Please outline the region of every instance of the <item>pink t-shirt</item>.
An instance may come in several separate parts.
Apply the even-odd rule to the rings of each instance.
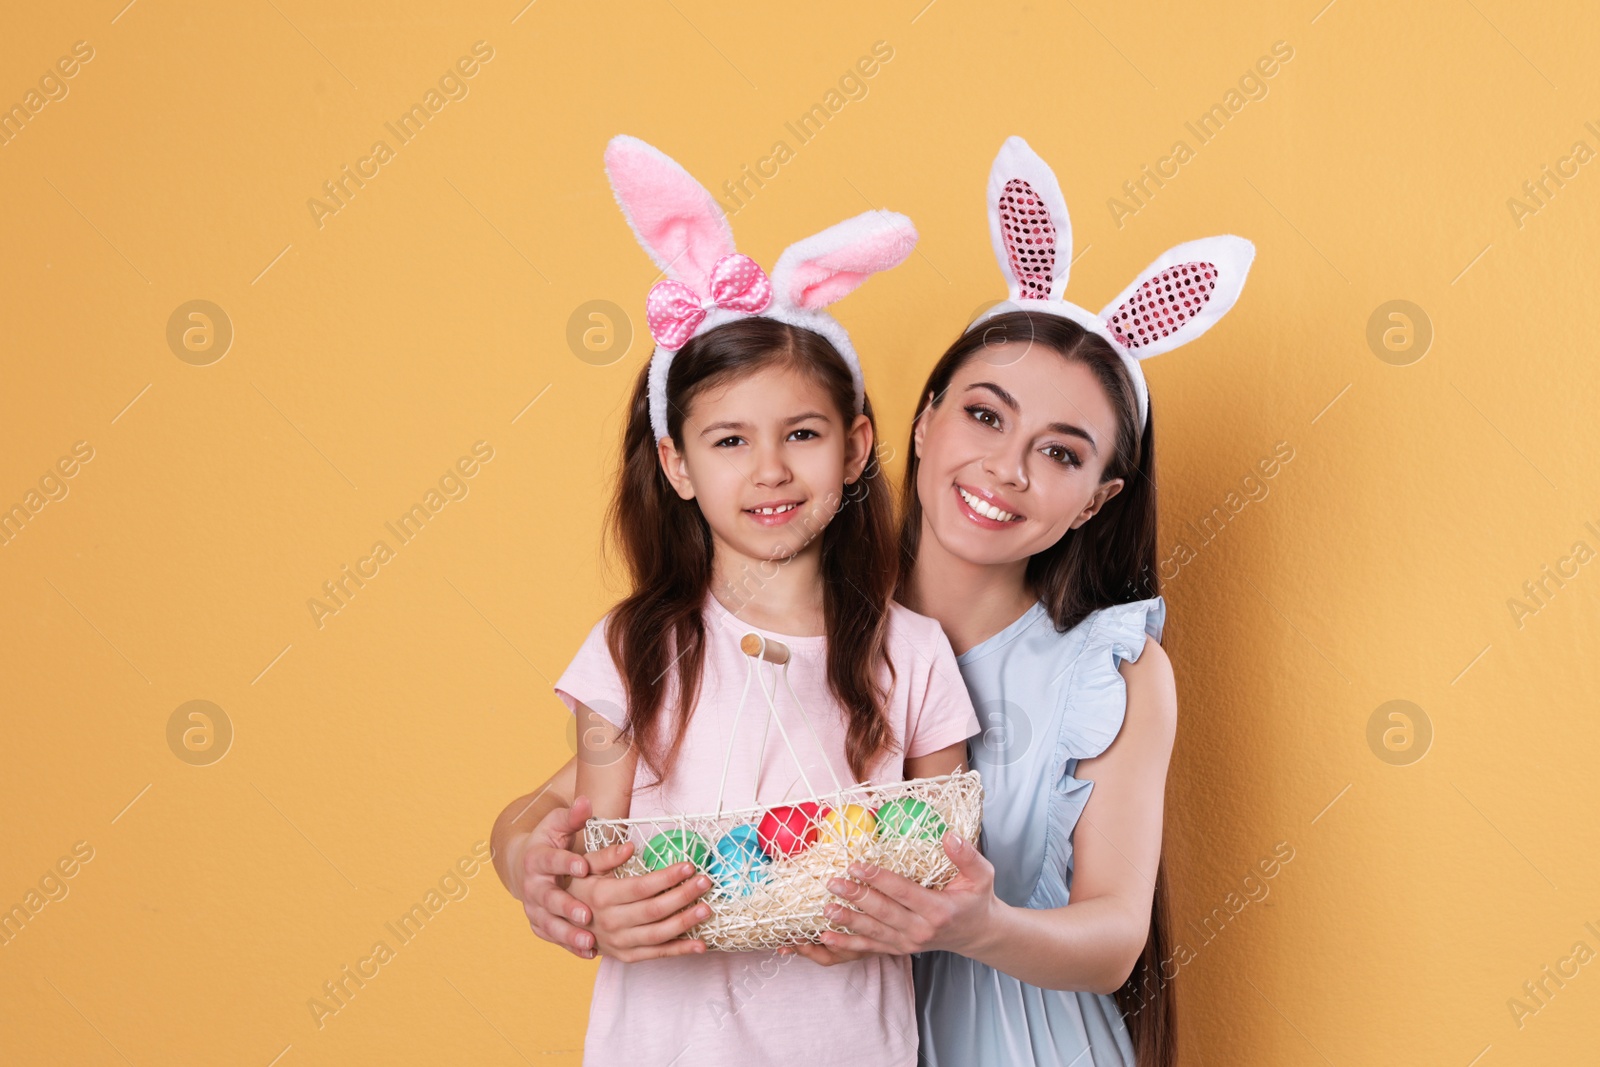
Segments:
[[[633,963],[602,957],[594,988],[583,1063],[606,1067],[806,1065],[908,1067],[916,1062],[917,1034],[909,957],[872,957],[824,968],[803,958],[767,952],[722,952]],[[781,681],[775,698],[779,714],[816,792],[834,790],[829,764],[845,787],[855,781],[845,757],[845,719],[826,681],[826,637],[776,634],[745,624],[709,594],[705,611],[707,647],[699,697],[677,763],[659,788],[645,788],[650,773],[639,764],[630,815],[713,812],[731,726],[749,668],[738,638],[753,630],[788,646],[793,654],[788,676],[827,753],[819,749]],[[979,731],[978,721],[948,640],[937,622],[891,602],[887,649],[898,676],[887,701],[887,716],[899,748],[868,767],[868,781],[903,780],[903,761],[960,743]],[[752,684],[729,766],[724,808],[763,806],[806,795],[795,763],[775,726],[761,743],[768,708]],[[605,643],[607,617],[595,625],[554,688],[570,709],[579,701],[619,727],[624,724],[625,688]],[[880,665],[881,683],[889,683],[888,670]]]

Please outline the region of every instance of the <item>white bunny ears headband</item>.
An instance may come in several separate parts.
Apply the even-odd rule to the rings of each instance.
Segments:
[[[1021,137],[1008,137],[992,165],[987,192],[990,233],[995,254],[1008,285],[1009,299],[990,308],[968,327],[968,332],[995,315],[1023,309],[1066,317],[1108,341],[1125,363],[1136,391],[1138,431],[1142,434],[1148,417],[1148,389],[1139,362],[1181,346],[1203,334],[1235,305],[1256,253],[1252,242],[1232,235],[1203,238],[1175,246],[1161,255],[1097,315],[1063,299],[1072,260],[1071,226],[1066,204],[1054,173]]]
[[[790,246],[779,258],[770,279],[750,257],[737,253],[724,211],[708,191],[674,160],[638,138],[620,135],[609,142],[604,161],[614,195],[640,243],[667,278],[653,286],[647,299],[647,322],[656,344],[648,375],[651,424],[657,441],[668,436],[667,377],[672,357],[690,338],[743,316],[757,315],[816,332],[832,344],[850,368],[854,384],[856,414],[862,413],[865,392],[859,361],[845,329],[823,309],[849,293],[873,274],[894,267],[908,257],[919,236],[906,216],[880,210],[863,213]]]

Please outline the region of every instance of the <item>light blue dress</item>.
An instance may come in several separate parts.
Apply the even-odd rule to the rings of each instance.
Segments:
[[[1103,753],[1120,731],[1126,708],[1126,691],[1117,663],[1139,658],[1147,634],[1159,640],[1165,617],[1165,601],[1158,597],[1097,610],[1068,632],[1058,633],[1041,601],[1002,631],[956,658],[984,730],[969,742],[973,764],[982,773],[985,789],[981,849],[995,867],[995,894],[1010,905],[1044,909],[1067,905],[1073,873],[1073,833],[1095,783],[1073,778],[1078,762]],[[920,1041],[919,1063],[932,1067],[1130,1067],[1135,1063],[1131,1041],[1120,1009],[1112,995],[1041,989],[954,953],[930,952],[913,956]]]

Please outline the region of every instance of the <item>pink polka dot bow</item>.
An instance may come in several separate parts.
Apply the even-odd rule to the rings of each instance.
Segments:
[[[692,336],[711,308],[720,308],[752,313],[760,312],[768,306],[772,297],[772,285],[766,273],[748,256],[734,252],[717,259],[710,274],[710,298],[704,299],[686,284],[673,280],[664,280],[653,286],[647,297],[647,321],[651,334],[662,347],[669,350],[681,348]]]

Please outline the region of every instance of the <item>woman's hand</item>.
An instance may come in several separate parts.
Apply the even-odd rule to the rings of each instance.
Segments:
[[[830,920],[848,929],[850,933],[822,932],[823,944],[832,951],[900,955],[940,949],[972,956],[983,942],[1003,904],[993,893],[994,868],[971,843],[947,832],[942,844],[958,870],[957,876],[943,891],[929,890],[897,874],[873,866],[851,865],[850,874],[865,885],[841,879],[831,880],[829,890],[852,906],[830,903],[824,911]]]
[[[513,838],[508,845],[510,869],[514,872],[513,892],[521,901],[534,934],[583,958],[594,957],[595,940],[593,934],[583,928],[590,922],[592,912],[566,891],[571,878],[609,871],[626,860],[633,846],[626,842],[587,856],[571,850],[576,834],[580,832],[591,813],[588,798],[577,797],[570,808],[553,808],[529,833]]]

